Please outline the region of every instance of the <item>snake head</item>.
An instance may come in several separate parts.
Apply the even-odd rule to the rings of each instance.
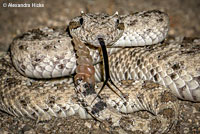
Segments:
[[[106,14],[100,14],[82,13],[81,16],[74,18],[69,24],[69,28],[71,36],[73,37],[80,38],[78,39],[84,42],[84,43],[92,45],[96,47],[100,47],[100,45],[98,39],[101,38],[103,39],[106,45],[110,45],[110,46],[114,43],[122,36],[124,29],[124,24],[121,20],[120,17],[117,12],[114,15],[110,16]]]

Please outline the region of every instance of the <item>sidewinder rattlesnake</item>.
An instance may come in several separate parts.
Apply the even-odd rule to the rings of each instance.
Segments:
[[[146,11],[128,15],[120,16],[116,14],[109,16],[105,14],[83,14],[79,17],[74,18],[70,23],[71,29],[70,34],[77,37],[83,42],[87,44],[94,62],[96,71],[95,76],[96,81],[99,82],[103,80],[103,74],[100,54],[97,47],[96,37],[102,37],[110,45],[108,49],[110,65],[110,69],[111,77],[118,86],[127,96],[126,100],[122,100],[108,88],[105,88],[99,97],[89,106],[90,102],[94,97],[98,91],[101,83],[97,84],[95,90],[89,92],[82,82],[78,88],[75,89],[72,77],[76,67],[76,56],[71,36],[62,29],[56,28],[51,28],[35,29],[15,38],[11,46],[11,52],[0,60],[0,109],[18,117],[28,117],[39,121],[50,120],[53,116],[58,117],[65,117],[77,114],[82,118],[86,119],[94,117],[100,121],[104,122],[112,127],[120,127],[126,131],[149,133],[162,133],[166,132],[175,124],[178,117],[178,106],[176,97],[173,94],[181,99],[198,102],[200,101],[200,48],[199,39],[192,39],[189,41],[182,40],[176,41],[166,41],[159,43],[164,40],[167,34],[169,23],[168,17],[165,13],[154,10],[152,11]],[[144,119],[140,117],[135,117],[130,113],[141,110],[145,110],[151,113],[151,117]],[[154,126],[155,121],[162,125]]]

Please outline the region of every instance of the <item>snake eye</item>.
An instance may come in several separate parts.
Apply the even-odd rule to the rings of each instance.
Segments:
[[[83,23],[83,18],[81,18],[79,20],[81,26]]]
[[[124,30],[124,23],[121,23],[118,18],[116,21],[116,25],[117,29],[122,30]]]
[[[79,19],[75,21],[71,21],[69,24],[69,28],[71,29],[75,29],[79,27],[83,24],[83,18],[82,17],[80,18]]]
[[[118,20],[117,18],[116,23],[119,24],[119,19]]]

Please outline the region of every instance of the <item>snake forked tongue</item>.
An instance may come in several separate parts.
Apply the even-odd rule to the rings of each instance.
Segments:
[[[92,104],[93,102],[99,95],[103,90],[106,84],[116,95],[118,95],[123,101],[124,97],[121,97],[124,96],[122,92],[113,82],[110,77],[109,69],[109,65],[108,56],[105,43],[103,38],[98,38],[99,44],[100,44],[103,56],[104,66],[105,76],[105,80],[103,84],[103,85],[100,90],[97,94],[95,98],[93,99]],[[108,81],[123,95],[121,96],[113,89],[108,82]]]

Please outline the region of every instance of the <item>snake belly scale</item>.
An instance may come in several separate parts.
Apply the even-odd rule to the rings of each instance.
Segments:
[[[77,37],[83,42],[87,44],[94,62],[96,71],[95,78],[97,82],[103,80],[101,65],[96,63],[101,62],[100,54],[98,49],[97,37],[104,38],[109,46],[108,51],[111,77],[127,96],[126,103],[107,88],[105,89],[92,105],[88,105],[99,89],[99,83],[93,92],[89,91],[84,87],[84,83],[80,83],[79,89],[75,89],[72,78],[69,77],[74,74],[76,67],[76,55],[71,36],[61,29],[53,29],[49,28],[37,29],[28,32],[14,39],[11,45],[11,52],[0,60],[0,74],[1,78],[0,89],[0,109],[12,115],[20,117],[28,117],[39,121],[48,120],[53,117],[65,117],[77,114],[82,118],[91,118],[94,116],[101,120],[112,122],[110,125],[120,127],[128,131],[140,131],[146,133],[160,133],[167,132],[176,121],[178,114],[178,108],[176,100],[172,93],[181,99],[200,102],[200,64],[199,60],[200,54],[198,39],[186,41],[183,40],[171,42],[165,42],[162,44],[155,44],[164,40],[167,34],[169,23],[167,15],[159,11],[148,11],[122,16],[116,15],[110,16],[103,14],[85,14],[72,20],[70,25],[72,29],[70,33]],[[151,112],[153,117],[146,119],[133,117],[130,113],[141,110],[145,110]],[[151,127],[153,122],[160,122],[162,125],[158,127]],[[62,80],[58,77],[66,77]],[[124,46],[128,46],[128,48],[121,48]],[[93,115],[87,113],[89,110]],[[40,79],[45,78],[45,80]]]

